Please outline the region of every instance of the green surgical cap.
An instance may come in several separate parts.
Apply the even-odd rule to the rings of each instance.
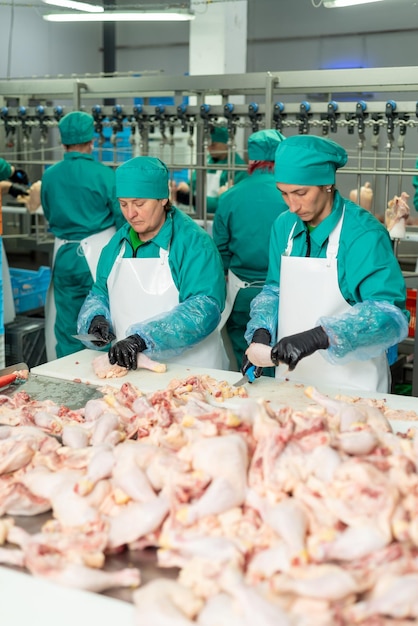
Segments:
[[[214,127],[211,131],[211,141],[214,142],[219,143],[223,143],[227,144],[228,142],[228,132],[226,128],[224,127]]]
[[[299,135],[290,137],[278,145],[275,157],[275,179],[277,183],[312,186],[319,186],[335,183],[335,174],[337,169],[343,167],[349,159],[344,148],[331,140],[315,136]]]
[[[279,145],[285,138],[279,131],[272,129],[267,129],[265,130],[261,130],[254,133],[248,138],[248,157],[250,160],[265,161],[274,161],[276,151]]]
[[[94,119],[90,114],[79,111],[74,111],[65,115],[60,121],[58,125],[61,136],[62,145],[70,145],[86,143],[92,140],[94,135]]]
[[[169,175],[167,167],[160,159],[153,157],[140,156],[129,160],[116,169],[116,194],[118,198],[164,199],[169,197],[169,189],[168,185]]]

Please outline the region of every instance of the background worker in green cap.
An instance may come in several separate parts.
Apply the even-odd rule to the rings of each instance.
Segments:
[[[278,217],[273,227],[270,245],[269,268],[265,287],[251,304],[251,317],[245,336],[251,344],[244,358],[242,370],[247,371],[257,350],[258,337],[261,328],[272,346],[271,359],[278,366],[276,375],[312,385],[328,385],[332,387],[388,392],[391,379],[385,350],[403,340],[408,334],[408,313],[405,308],[406,291],[403,277],[386,229],[373,215],[339,194],[335,187],[335,171],[347,163],[347,154],[341,146],[327,139],[313,136],[294,136],[279,144],[275,159],[275,179],[289,210]],[[253,362],[255,366],[262,366],[262,361]]]
[[[213,368],[227,368],[226,355],[218,326],[225,301],[225,284],[221,259],[212,238],[195,222],[169,202],[169,175],[166,165],[156,157],[135,157],[116,169],[116,190],[120,205],[127,222],[112,238],[100,257],[96,280],[80,312],[77,330],[96,334],[97,342],[86,343],[87,347],[101,347],[110,343],[116,335],[117,342],[109,349],[109,362],[130,369],[136,369],[138,354],[144,351],[147,355],[167,361]]]
[[[41,183],[41,202],[46,219],[55,238],[52,279],[45,310],[47,361],[79,351],[84,346],[72,336],[76,333],[78,313],[93,283],[99,254],[112,235],[124,222],[115,191],[115,172],[109,167],[96,161],[93,156],[94,121],[92,116],[84,112],[75,111],[65,115],[59,122],[59,131],[65,151],[63,160],[55,164],[44,172]]]
[[[253,133],[248,139],[249,176],[238,185],[233,186],[220,197],[218,207],[213,220],[213,238],[221,255],[227,280],[227,302],[222,316],[226,323],[226,327],[236,359],[237,369],[241,364],[242,356],[247,347],[244,335],[249,318],[250,302],[260,291],[265,282],[268,266],[268,253],[271,227],[279,214],[288,208],[276,186],[274,178],[274,160],[277,147],[285,138],[278,130],[268,129]],[[264,370],[264,375],[274,375],[274,369]]]
[[[213,127],[210,134],[210,142],[207,148],[208,153],[207,160],[209,168],[206,173],[206,193],[207,213],[214,214],[217,208],[219,199],[224,191],[228,190],[228,181],[230,177],[232,178],[232,183],[236,184],[247,177],[247,172],[244,170],[232,172],[232,177],[227,169],[216,169],[217,165],[228,165],[228,130],[224,127]],[[193,194],[192,203],[195,207],[196,183],[196,171],[193,171],[190,184],[182,182],[177,186],[172,186],[172,198],[174,202],[178,202],[184,205],[190,205],[190,185]],[[246,165],[244,159],[236,152],[233,153],[233,165]]]

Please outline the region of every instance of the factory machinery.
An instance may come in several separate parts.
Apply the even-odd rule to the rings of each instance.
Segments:
[[[96,157],[114,166],[136,155],[150,155],[160,157],[169,167],[173,181],[186,179],[193,168],[197,174],[197,186],[194,206],[182,207],[207,228],[209,220],[206,211],[206,156],[211,127],[224,126],[228,131],[228,164],[220,167],[231,173],[242,166],[234,166],[234,151],[246,156],[246,139],[252,132],[265,128],[275,128],[287,136],[295,134],[315,134],[333,139],[345,147],[349,155],[348,165],[339,172],[338,186],[343,196],[356,189],[359,197],[362,185],[368,181],[373,191],[372,211],[382,220],[390,199],[404,191],[410,196],[411,217],[405,239],[394,242],[397,255],[406,274],[408,287],[417,288],[416,268],[418,233],[412,201],[414,190],[412,183],[418,151],[418,67],[395,67],[371,69],[269,72],[240,75],[190,76],[157,76],[111,75],[0,80],[0,135],[1,155],[27,170],[32,181],[40,179],[44,168],[62,158],[57,126],[60,119],[71,110],[83,110],[93,115],[97,134]],[[31,216],[22,208],[11,206],[3,217],[6,249],[16,245],[21,249],[33,246],[38,249],[52,250],[52,239],[40,213]],[[413,383],[413,394],[418,396],[418,368]]]

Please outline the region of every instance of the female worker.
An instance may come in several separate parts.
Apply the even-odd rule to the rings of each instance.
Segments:
[[[385,350],[406,338],[408,331],[408,314],[405,308],[406,289],[403,277],[386,229],[374,216],[354,203],[342,197],[335,188],[335,172],[347,162],[347,154],[341,146],[327,139],[311,136],[294,136],[281,143],[277,149],[275,161],[275,180],[290,210],[278,217],[273,227],[270,245],[269,268],[265,287],[252,303],[251,318],[246,331],[246,340],[273,345],[270,357],[277,366],[276,375],[310,384],[326,384],[336,387],[385,392],[389,391],[390,375]],[[246,357],[243,362],[243,373],[251,364]]]
[[[249,318],[251,300],[259,293],[265,281],[268,267],[268,251],[271,227],[279,214],[288,208],[276,187],[274,176],[274,160],[277,147],[284,138],[279,131],[272,129],[256,131],[248,139],[249,176],[226,191],[219,199],[218,207],[213,220],[213,238],[221,255],[227,280],[227,301],[222,317],[226,320],[226,327],[238,365],[241,365],[242,356],[247,346],[244,335]],[[263,373],[274,375],[274,368]]]
[[[76,332],[78,313],[94,281],[97,262],[101,250],[124,221],[116,196],[114,171],[109,167],[95,160],[93,156],[94,118],[85,112],[74,111],[65,115],[58,124],[62,143],[65,148],[64,159],[46,170],[43,175],[41,185],[41,201],[45,217],[55,238],[52,280],[46,303],[46,343],[48,360],[78,352],[82,347],[80,341],[72,337]]]
[[[216,368],[226,367],[225,354],[218,326],[225,301],[225,284],[220,256],[210,236],[188,216],[172,206],[169,200],[169,175],[166,165],[157,158],[143,156],[131,159],[116,169],[116,191],[122,212],[127,222],[113,237],[100,256],[96,280],[80,312],[77,330],[96,335],[99,347],[110,343],[116,337],[118,341],[109,349],[109,362],[136,370],[138,354],[143,351],[152,356],[185,364]]]

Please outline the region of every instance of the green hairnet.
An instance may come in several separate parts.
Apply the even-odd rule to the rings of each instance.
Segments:
[[[248,157],[250,160],[267,161],[275,161],[275,154],[278,146],[285,138],[279,131],[272,129],[268,129],[255,132],[248,137]]]
[[[79,111],[74,111],[65,115],[60,121],[58,125],[61,136],[61,140],[64,145],[70,145],[86,143],[92,140],[94,135],[94,119],[90,114]]]
[[[228,130],[224,127],[214,127],[211,131],[211,141],[214,142],[219,143],[223,143],[227,144],[228,142]]]
[[[140,156],[129,160],[121,165],[116,170],[116,197],[121,198],[165,199],[169,197],[169,189],[168,185],[169,175],[167,167],[160,159],[153,157]]]
[[[335,183],[335,174],[337,169],[343,167],[349,159],[344,148],[331,140],[315,136],[297,135],[288,138],[278,145],[275,157],[275,179],[277,183],[313,186],[317,186]]]

